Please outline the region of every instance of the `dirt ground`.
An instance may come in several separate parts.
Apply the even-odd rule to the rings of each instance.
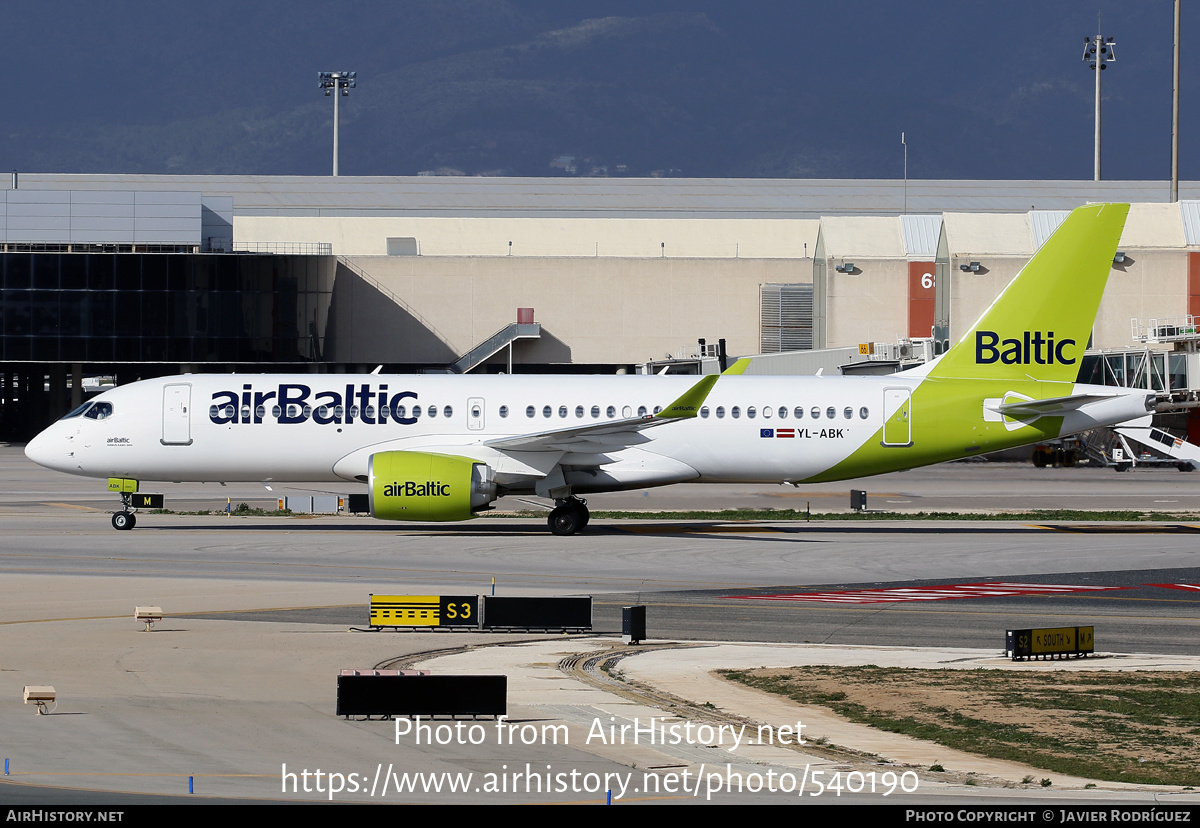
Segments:
[[[750,685],[789,696],[800,703],[825,706],[853,720],[989,756],[1024,761],[1053,770],[1106,780],[1160,784],[1200,785],[1196,759],[1200,752],[1200,676],[1194,673],[1023,672],[996,670],[918,670],[870,667],[858,668],[813,667],[747,671],[741,680]]]

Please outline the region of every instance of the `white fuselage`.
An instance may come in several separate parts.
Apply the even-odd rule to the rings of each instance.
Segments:
[[[533,492],[536,482],[560,468],[573,492],[586,493],[685,482],[802,482],[828,472],[855,454],[843,477],[906,468],[1039,439],[1041,433],[1020,423],[998,423],[986,410],[987,398],[1004,392],[965,382],[952,388],[960,412],[951,420],[913,394],[926,378],[919,372],[873,377],[721,377],[694,418],[669,420],[641,430],[619,430],[607,436],[596,425],[652,415],[697,384],[695,376],[232,375],[188,375],[137,382],[110,390],[94,400],[107,405],[56,422],[28,444],[26,455],[43,466],[88,477],[172,481],[366,481],[371,455],[388,451],[414,451],[464,456],[489,465],[502,492]],[[1144,415],[1144,392],[1105,388],[1106,399],[1065,415],[1061,434]],[[530,445],[495,447],[497,440],[535,435]],[[585,440],[554,439],[581,427],[591,431]],[[985,447],[976,436],[988,430],[1001,436]],[[928,429],[914,447],[916,424]]]
[[[27,454],[40,464],[71,474],[170,481],[294,481],[365,480],[369,455],[385,450],[414,450],[453,453],[489,463],[507,490],[529,489],[521,481],[544,475],[555,465],[603,470],[594,487],[580,480],[578,491],[652,485],[682,481],[799,481],[830,467],[879,430],[884,418],[884,389],[916,384],[901,377],[730,377],[718,382],[697,418],[645,430],[635,446],[590,444],[587,450],[497,451],[484,441],[652,414],[696,383],[694,376],[566,376],[304,375],[189,375],[144,381],[110,390],[96,399],[111,404],[111,413],[99,419],[82,415],[58,421],[28,445]]]

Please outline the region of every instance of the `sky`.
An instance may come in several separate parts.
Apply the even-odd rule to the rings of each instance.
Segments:
[[[413,0],[407,3],[362,1],[341,8],[308,0],[187,3],[171,0],[115,0],[101,4],[46,0],[40,4],[7,4],[0,166],[34,172],[103,172],[325,174],[330,164],[332,105],[317,88],[318,71],[357,70],[359,86],[342,104],[342,174],[411,175],[441,159],[470,173],[492,168],[527,173],[553,151],[589,153],[607,161],[645,155],[643,166],[661,165],[682,167],[682,174],[786,174],[798,176],[901,177],[904,132],[910,177],[1091,179],[1094,74],[1081,59],[1084,37],[1098,30],[1117,39],[1117,61],[1104,71],[1104,178],[1165,180],[1170,174],[1172,2],[1054,0],[983,3],[846,0],[837,3],[607,0],[571,4],[544,0]],[[1200,68],[1184,44],[1180,170],[1184,179],[1200,179]],[[592,35],[585,48],[565,47],[547,33],[585,31],[581,20],[654,17],[660,22],[634,36]],[[485,104],[490,97],[507,110],[536,96],[548,88],[589,110],[610,99],[601,130],[550,94],[526,116],[523,134]],[[541,65],[505,63],[503,49],[554,41]],[[1200,39],[1200,10],[1184,7],[1183,33]],[[465,152],[465,143],[487,144],[494,129],[507,134],[493,150]],[[537,144],[537,160],[504,155],[521,144]]]

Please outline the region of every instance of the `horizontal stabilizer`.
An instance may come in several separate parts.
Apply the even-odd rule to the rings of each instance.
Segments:
[[[1038,400],[1026,400],[987,406],[1005,416],[1021,419],[1033,417],[1061,415],[1078,409],[1091,402],[1122,396],[1117,394],[1081,394]]]

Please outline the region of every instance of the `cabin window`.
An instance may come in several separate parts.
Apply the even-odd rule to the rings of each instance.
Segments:
[[[656,415],[660,413],[663,410],[661,406],[655,406],[652,413]]]
[[[813,419],[820,419],[821,413],[820,408],[815,406],[811,409],[810,414]]]
[[[700,410],[700,417],[706,419],[709,417],[710,411],[707,406],[702,406]]]
[[[647,409],[644,405],[638,407],[637,414],[640,417],[645,417],[647,414]]]
[[[716,417],[719,419],[723,419],[725,415],[725,408],[722,406],[718,406],[715,411]]]
[[[563,405],[558,408],[558,416],[561,418],[566,418],[568,414],[567,406]]]
[[[592,418],[597,419],[600,417],[600,407],[594,404],[591,408],[590,413]]]
[[[788,416],[788,410],[785,405],[778,408],[778,415],[780,419],[786,419]]]
[[[853,411],[851,407],[846,407],[843,412],[844,418],[848,420],[852,419],[853,415]]]
[[[271,410],[271,416],[277,419],[281,416],[282,412],[280,406],[274,405]]]
[[[740,418],[741,411],[739,406],[733,406],[730,411],[731,417],[735,419]]]
[[[584,407],[581,405],[577,405],[575,409],[575,418],[583,418],[584,414]]]
[[[826,410],[826,417],[829,419],[836,419],[836,409],[833,407],[828,407]]]
[[[501,405],[498,411],[500,418],[507,418],[509,410],[507,405]]]
[[[533,418],[535,415],[535,406],[529,405],[526,410],[526,414],[528,418]]]
[[[793,413],[796,419],[803,419],[804,415],[804,409],[800,406],[796,406]]]
[[[860,418],[864,420],[868,419],[869,415],[869,411],[867,407],[861,407],[859,410],[859,414]]]
[[[753,406],[747,407],[747,415],[748,419],[754,419],[757,413],[757,409]]]
[[[550,418],[552,415],[552,410],[551,406],[547,405],[543,407],[542,413],[544,418]]]
[[[610,405],[606,410],[606,416],[609,418],[614,418],[616,413],[615,407]]]
[[[443,408],[443,416],[450,419],[453,415],[453,407],[448,405]],[[478,414],[475,415],[478,416]]]

